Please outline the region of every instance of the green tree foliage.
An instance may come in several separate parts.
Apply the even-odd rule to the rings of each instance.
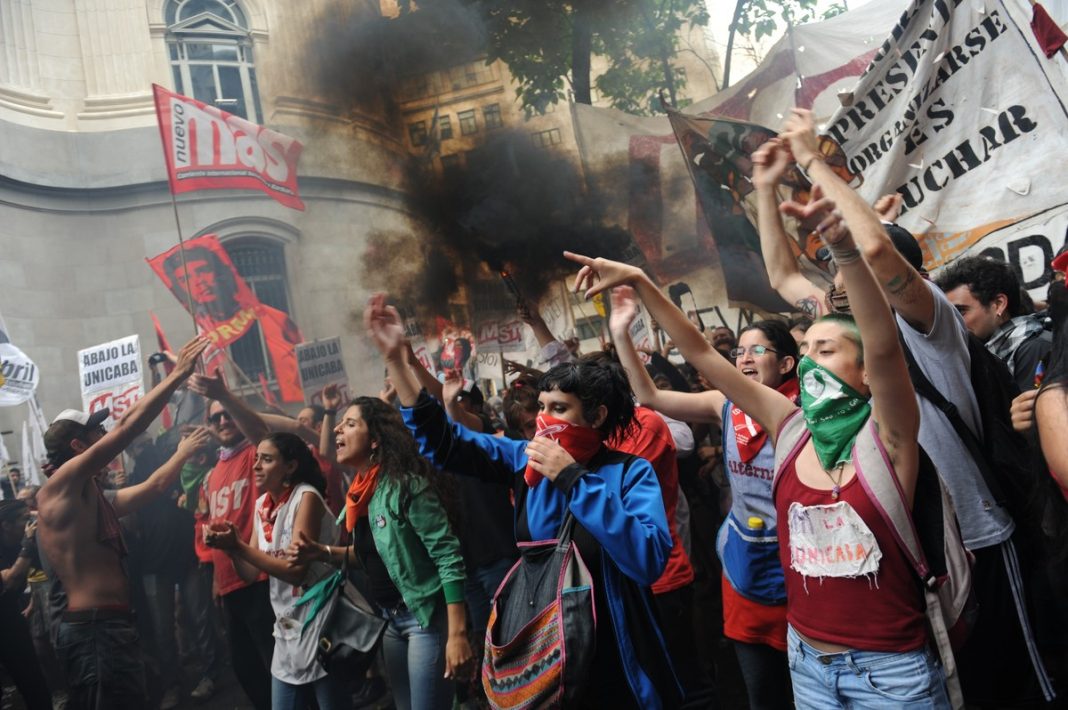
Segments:
[[[503,59],[518,84],[517,96],[527,113],[544,112],[548,106],[566,98],[570,89],[576,102],[591,104],[593,87],[616,108],[644,115],[659,109],[658,93],[662,91],[674,101],[683,81],[676,64],[680,31],[693,25],[704,26],[708,20],[704,0],[588,0],[568,3],[561,0],[482,0],[473,5],[486,25],[488,61]],[[591,66],[594,55],[606,58],[609,68],[591,84]]]
[[[770,36],[780,29],[828,18],[845,12],[847,8],[845,0],[833,4],[823,13],[817,13],[817,0],[737,0],[732,21],[729,30],[721,89],[729,86],[731,62],[734,42],[737,35],[751,36],[757,40]]]

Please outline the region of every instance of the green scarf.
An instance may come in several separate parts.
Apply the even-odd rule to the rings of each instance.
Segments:
[[[185,508],[191,511],[196,511],[198,506],[200,488],[206,474],[211,470],[212,466],[200,466],[187,462],[183,466],[180,472],[180,483],[182,490],[186,497]]]
[[[870,415],[871,407],[867,399],[831,372],[806,356],[801,359],[797,369],[797,375],[801,384],[800,391],[801,407],[818,457],[822,466],[828,470],[851,459],[851,450],[857,436]]]

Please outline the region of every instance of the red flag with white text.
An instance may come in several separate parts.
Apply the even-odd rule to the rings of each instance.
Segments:
[[[297,180],[297,163],[303,147],[299,141],[189,97],[173,93],[155,83],[153,87],[158,120],[172,194],[208,189],[244,189],[261,190],[283,205],[304,211],[304,205],[299,196]]]

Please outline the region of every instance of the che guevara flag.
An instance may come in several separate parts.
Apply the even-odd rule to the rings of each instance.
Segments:
[[[146,261],[187,311],[191,305],[199,331],[211,340],[213,349],[222,349],[247,335],[257,323],[267,348],[282,399],[286,402],[304,401],[294,347],[305,340],[296,325],[284,311],[262,304],[237,271],[216,235],[206,235],[184,242],[184,265],[180,245]]]
[[[304,205],[299,196],[297,180],[297,163],[303,147],[299,141],[189,97],[173,93],[154,83],[153,90],[170,186],[173,194],[209,189],[244,189],[261,190],[283,205],[304,211]]]

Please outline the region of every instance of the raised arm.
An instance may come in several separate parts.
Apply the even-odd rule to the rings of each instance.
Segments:
[[[42,507],[46,507],[54,497],[72,489],[80,490],[91,477],[97,474],[131,444],[136,437],[146,430],[151,423],[162,411],[175,391],[192,373],[199,357],[209,343],[208,339],[198,336],[184,345],[179,353],[174,370],[132,407],[112,430],[82,452],[61,465],[40,490],[39,494]]]
[[[413,349],[409,340],[404,339],[404,347],[403,360],[407,365],[409,370],[413,373],[421,388],[425,388],[429,394],[439,400],[444,402],[443,384],[427,369],[415,354]]]
[[[252,409],[239,397],[229,390],[220,373],[212,376],[198,374],[190,380],[189,389],[195,393],[220,403],[226,411],[233,419],[235,425],[255,447],[271,431],[264,419]]]
[[[817,228],[836,263],[850,298],[851,313],[859,330],[863,347],[864,368],[871,394],[873,417],[878,424],[879,434],[893,461],[896,473],[910,503],[914,492],[918,465],[918,446],[919,410],[890,306],[871,269],[860,253],[841,215],[827,199],[821,199],[804,206],[793,203],[784,203],[783,210],[805,219],[821,211],[831,210]],[[810,350],[819,347],[819,342],[809,344]]]
[[[210,442],[212,436],[206,427],[198,427],[181,438],[174,454],[158,469],[145,480],[135,485],[118,489],[115,493],[113,505],[119,517],[129,515],[154,499],[164,494],[173,487],[185,462]]]
[[[927,334],[933,325],[935,308],[934,299],[919,272],[909,264],[897,250],[882,223],[878,214],[821,159],[811,111],[794,108],[786,123],[782,137],[788,141],[795,160],[815,184],[819,185],[824,195],[837,205],[859,249],[889,301],[889,305],[917,330]]]
[[[786,146],[777,138],[773,138],[762,145],[753,155],[753,183],[756,189],[758,224],[761,248],[770,284],[786,302],[792,304],[798,311],[815,318],[826,313],[825,292],[802,275],[790,244],[778,206],[778,185],[790,162],[790,155]]]
[[[687,393],[658,389],[639,358],[630,335],[630,325],[638,314],[637,297],[630,286],[619,286],[612,290],[611,299],[610,332],[622,365],[627,372],[631,386],[639,403],[663,413],[672,418],[689,422],[707,422],[718,423],[725,398],[717,391],[697,393]]]
[[[420,448],[420,453],[437,467],[457,474],[474,476],[485,481],[509,484],[517,472],[526,466],[525,442],[474,432],[459,424],[450,422],[441,403],[420,389],[415,377],[404,361],[404,341],[403,326],[396,308],[387,305],[385,294],[375,294],[364,312],[365,327],[369,338],[382,354],[401,403],[401,414]]]
[[[318,447],[320,456],[336,463],[336,438],[333,431],[336,423],[338,409],[344,405],[338,385],[332,384],[323,388],[322,395],[322,403],[325,410],[320,429]]]
[[[640,269],[622,263],[565,252],[565,257],[581,265],[575,284],[575,291],[585,289],[586,298],[618,285],[632,285],[652,316],[672,339],[683,357],[728,398],[757,421],[769,432],[778,432],[779,424],[797,408],[789,399],[778,392],[745,377],[714,349],[693,324],[656,286]]]
[[[302,424],[295,418],[279,414],[265,413],[257,413],[257,416],[263,420],[269,431],[291,433],[296,435],[309,444],[318,445],[320,442],[320,435],[312,429]]]
[[[462,391],[464,381],[462,375],[454,371],[449,371],[446,376],[445,382],[442,389],[442,402],[451,420],[458,423],[475,432],[483,432],[483,423],[479,417],[465,410],[458,400],[459,396]]]

